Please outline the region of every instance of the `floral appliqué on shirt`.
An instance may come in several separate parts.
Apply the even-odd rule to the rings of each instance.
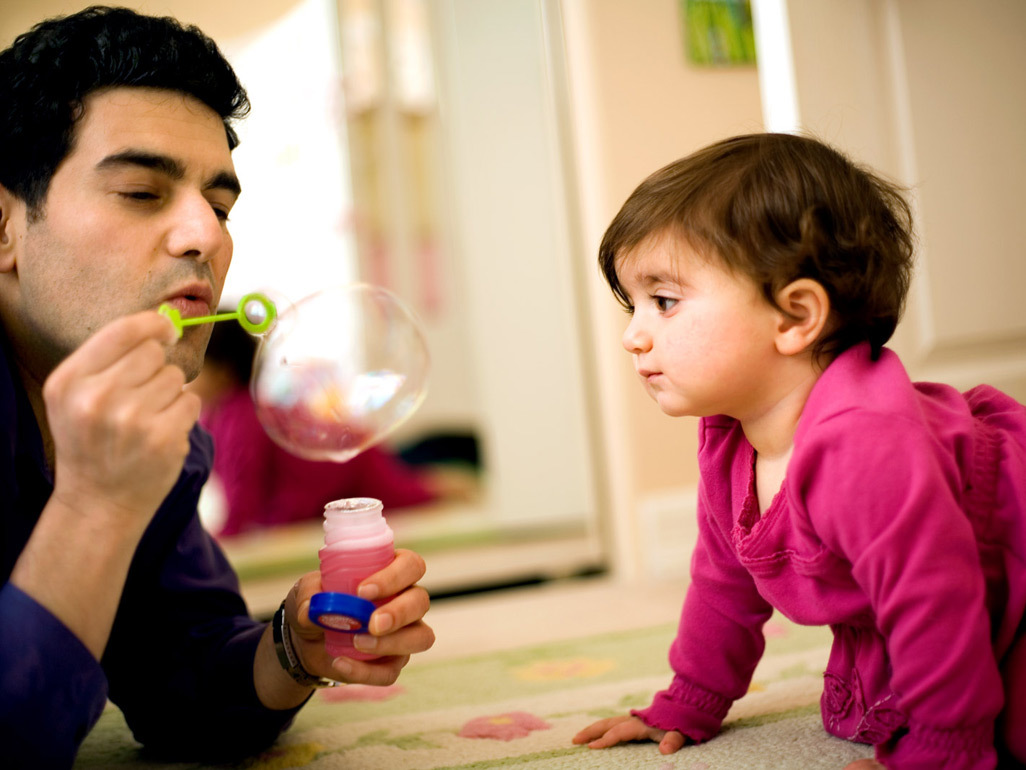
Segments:
[[[892,705],[895,697],[892,693],[867,707],[858,670],[852,668],[850,680],[846,682],[839,676],[828,672],[824,674],[824,691],[822,699],[822,708],[824,720],[830,732],[854,741],[875,745],[886,742],[894,732],[908,724],[904,713]],[[850,735],[842,735],[850,730]],[[853,724],[853,728],[845,727]]]

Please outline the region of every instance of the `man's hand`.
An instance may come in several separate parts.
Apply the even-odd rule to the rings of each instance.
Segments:
[[[43,396],[55,451],[55,499],[80,510],[115,517],[110,521],[142,532],[179,475],[189,448],[188,434],[199,416],[200,400],[194,394],[183,392],[184,374],[178,367],[166,363],[165,348],[176,340],[173,326],[167,319],[152,311],[118,319],[100,330],[55,369],[43,386]]]
[[[382,657],[366,662],[343,657],[334,659],[324,650],[324,630],[309,619],[308,610],[310,598],[321,589],[319,572],[308,573],[300,580],[286,601],[286,612],[293,630],[293,637],[304,667],[312,673],[345,682],[384,685],[393,683],[413,653],[425,651],[434,643],[434,633],[422,619],[428,610],[430,602],[427,592],[415,584],[426,572],[424,560],[414,552],[398,548],[395,560],[386,568],[364,580],[359,587],[359,596],[369,600],[393,597],[372,614],[367,633],[354,636],[354,644],[359,650]]]
[[[148,524],[180,473],[188,448],[188,435],[199,414],[199,398],[183,392],[184,374],[166,363],[164,348],[175,340],[171,322],[152,311],[117,319],[91,337],[55,369],[41,388],[47,420],[54,443],[54,490],[11,574],[11,582],[58,617],[99,660],[106,645],[132,557]]]
[[[429,649],[434,642],[434,631],[422,620],[431,605],[427,592],[416,584],[426,572],[424,559],[412,551],[397,548],[395,560],[387,567],[364,580],[359,587],[359,595],[369,600],[392,597],[372,614],[367,634],[356,635],[354,643],[361,650],[381,657],[366,662],[343,657],[333,659],[324,649],[324,630],[310,620],[308,610],[310,598],[321,590],[320,572],[308,572],[295,585],[285,600],[286,617],[291,628],[293,645],[303,666],[309,673],[344,682],[386,686],[395,682],[411,655]],[[271,708],[287,708],[300,704],[310,691],[296,685],[282,669],[273,650],[271,631],[266,629],[257,655],[254,674],[257,691],[263,703]]]
[[[685,740],[682,734],[676,731],[666,731],[651,727],[635,716],[624,715],[598,721],[576,734],[573,739],[573,743],[578,744],[586,743],[590,748],[606,748],[625,742],[646,740],[658,743],[660,754],[672,754],[684,746]]]

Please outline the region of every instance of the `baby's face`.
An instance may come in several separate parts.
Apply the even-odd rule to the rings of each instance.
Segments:
[[[702,257],[683,239],[664,233],[651,236],[629,252],[618,257],[616,264],[617,277],[631,304],[631,320],[622,337],[624,348],[631,354],[641,383],[664,412],[672,416],[703,416],[723,414],[744,420],[765,406],[768,375],[775,360],[774,336],[780,316],[750,279],[731,272],[715,260]]]

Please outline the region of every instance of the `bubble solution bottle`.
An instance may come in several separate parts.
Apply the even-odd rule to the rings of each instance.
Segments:
[[[344,656],[360,660],[370,660],[380,657],[357,651],[352,642],[352,634],[365,632],[372,612],[387,599],[372,602],[356,596],[357,587],[365,578],[389,565],[394,559],[394,536],[382,513],[382,502],[372,498],[349,498],[328,503],[325,508],[325,544],[319,551],[322,591],[312,597],[309,610],[311,619],[325,629],[325,649],[331,656]]]

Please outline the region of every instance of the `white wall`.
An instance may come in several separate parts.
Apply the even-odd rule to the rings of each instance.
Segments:
[[[702,68],[686,61],[679,4],[673,0],[562,0],[570,89],[573,161],[580,206],[583,273],[592,316],[586,342],[599,396],[598,440],[603,452],[604,483],[610,510],[606,531],[617,573],[628,579],[655,570],[665,574],[667,565],[676,559],[681,573],[686,572],[689,550],[687,537],[674,537],[681,522],[690,527],[697,479],[697,422],[691,418],[670,419],[663,414],[637,383],[630,358],[619,343],[626,319],[600,275],[596,263],[600,237],[626,197],[649,173],[715,140],[735,134],[763,130],[757,70],[753,67]]]

